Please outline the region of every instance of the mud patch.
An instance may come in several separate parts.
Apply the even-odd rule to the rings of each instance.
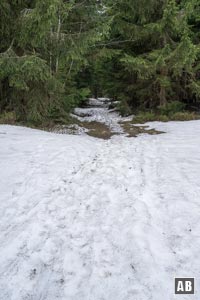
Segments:
[[[87,130],[86,134],[90,136],[106,140],[110,139],[112,136],[116,134],[116,133],[111,132],[110,128],[106,125],[102,123],[95,121],[90,122],[84,121],[83,121],[79,123],[79,126],[86,128]]]
[[[122,127],[124,131],[124,132],[127,136],[128,137],[136,137],[140,134],[146,133],[147,134],[152,135],[156,135],[165,133],[166,132],[156,130],[154,129],[148,129],[148,126],[136,126],[131,122],[121,122],[120,124]]]

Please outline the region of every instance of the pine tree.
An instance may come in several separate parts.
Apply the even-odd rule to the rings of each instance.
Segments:
[[[189,22],[189,18],[194,18],[194,12],[199,6],[198,1],[194,0],[190,1],[161,0],[141,1],[117,0],[114,6],[108,1],[108,13],[114,16],[111,36],[106,47],[111,50],[116,49],[122,54],[116,56],[117,62],[117,75],[113,67],[113,73],[119,82],[113,81],[113,85],[122,101],[127,102],[132,106],[140,106],[144,108],[152,108],[160,106],[165,106],[170,101],[184,101],[191,96],[192,90],[198,90],[198,85],[196,76],[196,72],[194,67],[198,60],[199,50],[198,46],[194,39]],[[110,65],[113,64],[111,59]]]
[[[101,40],[106,33],[108,26],[100,21],[101,16],[98,8],[101,4],[94,0],[78,1],[51,0],[43,1],[36,0],[34,1],[23,1],[20,5],[17,0],[15,6],[10,6],[3,2],[2,3],[8,10],[2,23],[2,27],[7,19],[12,19],[11,26],[6,32],[4,28],[2,30],[2,35],[7,34],[7,42],[1,51],[0,56],[0,62],[1,70],[0,74],[1,88],[1,100],[0,105],[2,110],[14,110],[20,119],[36,121],[40,121],[45,118],[52,118],[56,119],[66,115],[70,111],[73,106],[77,104],[88,96],[90,92],[88,88],[79,84],[77,76],[87,64],[87,54],[97,41]],[[13,10],[15,13],[15,18],[13,18]]]
[[[92,93],[96,96],[107,96],[122,102],[120,106],[125,113],[130,111],[129,107],[139,109],[154,109],[158,107],[164,107],[171,101],[181,101],[187,103],[198,102],[200,98],[200,82],[199,78],[200,70],[200,5],[199,0],[118,0],[114,2],[110,0],[69,0],[50,0],[44,1],[16,0],[8,1],[2,0],[0,4],[0,37],[1,41],[0,50],[0,111],[15,111],[18,120],[40,122],[44,120],[64,120],[73,107],[80,104]]]

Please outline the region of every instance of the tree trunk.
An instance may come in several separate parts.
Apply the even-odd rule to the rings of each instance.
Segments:
[[[57,52],[59,52],[59,41],[60,37],[61,25],[61,16],[59,12],[58,22],[57,35]],[[56,66],[55,70],[56,74],[58,72],[59,64],[59,53],[57,53],[56,62]]]
[[[166,88],[163,84],[162,82],[160,85],[160,96],[159,94],[160,102],[160,106],[164,106],[165,107],[167,103],[166,94]],[[164,79],[166,78],[168,74],[168,70],[166,66],[163,66],[161,69],[160,73],[161,77],[161,79],[164,78]],[[166,35],[164,34],[163,42],[163,46],[164,48],[167,43]]]
[[[53,72],[52,64],[53,62],[52,47],[52,39],[53,31],[51,26],[50,37],[50,76],[52,76]]]
[[[161,86],[160,89],[160,96],[159,94],[160,98],[160,106],[164,106],[165,107],[167,103],[166,96],[166,88],[163,86]]]

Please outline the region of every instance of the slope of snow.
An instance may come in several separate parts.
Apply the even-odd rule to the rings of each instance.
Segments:
[[[196,277],[196,290],[197,298],[200,293],[198,281],[200,277],[200,183],[200,121],[187,122],[153,123],[153,127],[168,133],[154,136],[144,135],[130,139],[123,136],[116,136],[106,142],[85,136],[59,135],[21,127],[0,126],[0,167],[1,171],[0,196],[0,300],[145,300],[198,299],[190,296],[174,296],[174,277]]]

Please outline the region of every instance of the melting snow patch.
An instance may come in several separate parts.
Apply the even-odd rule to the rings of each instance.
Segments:
[[[26,128],[0,125],[0,132],[6,133],[0,135],[0,168],[2,170],[0,186],[0,300],[40,299],[45,300],[134,300],[172,300],[174,292],[174,277],[179,276],[200,278],[200,262],[199,258],[200,240],[200,205],[199,201],[200,189],[199,179],[200,175],[200,121],[186,122],[154,123],[157,130],[162,130],[170,133],[153,136],[143,135],[135,139],[128,139],[121,134],[107,141],[103,141],[84,136],[60,135]],[[199,284],[195,294],[200,295]],[[186,295],[183,300],[192,299]]]

